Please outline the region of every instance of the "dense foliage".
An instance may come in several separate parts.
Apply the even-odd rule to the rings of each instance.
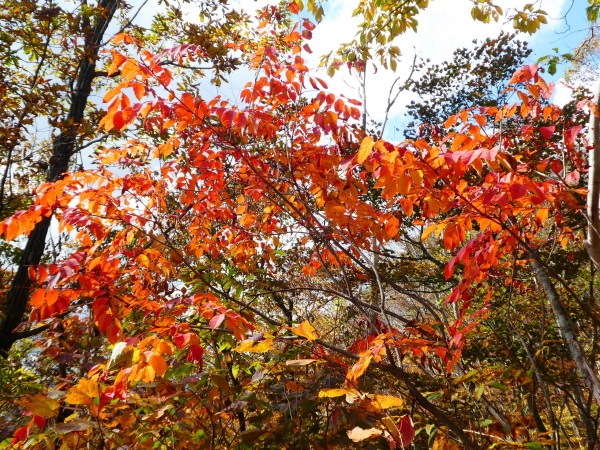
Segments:
[[[25,256],[36,232],[53,221],[69,242],[49,259],[33,263],[5,264],[2,276],[13,277],[12,288],[3,293],[3,328],[20,319],[0,336],[5,356],[0,372],[0,419],[7,445],[28,448],[489,448],[595,448],[598,444],[598,350],[597,275],[584,244],[595,247],[586,218],[586,185],[592,176],[586,151],[595,147],[584,135],[588,115],[598,107],[588,99],[560,108],[549,102],[554,85],[545,83],[537,66],[527,65],[512,73],[482,74],[508,83],[493,105],[463,104],[425,138],[392,143],[369,135],[362,125],[360,101],[330,93],[327,83],[305,65],[316,17],[323,13],[315,1],[305,5],[314,17],[303,17],[300,2],[288,2],[261,10],[252,26],[236,28],[233,11],[222,20],[232,28],[187,29],[198,40],[158,51],[143,30],[113,36],[103,74],[113,85],[102,95],[108,111],[97,122],[101,133],[114,137],[114,145],[97,145],[92,168],[72,167],[73,149],[62,155],[66,163],[0,223],[0,233],[9,245],[29,235]],[[392,38],[413,22],[426,1],[406,1],[391,9],[389,2],[359,2],[374,27],[360,31],[358,41],[375,45],[382,35]],[[213,70],[213,83],[240,65],[250,75],[238,98],[204,98],[190,72]],[[96,128],[79,123],[55,125],[78,139],[95,138]],[[545,15],[531,7],[531,17],[515,16],[516,25],[535,32]],[[483,21],[502,11],[478,1],[473,16]],[[174,11],[156,21],[157,32],[181,17]],[[521,46],[511,56],[512,61],[526,56]],[[58,95],[54,104],[59,112],[67,100]],[[8,159],[18,147],[3,146]],[[13,295],[25,291],[25,304]],[[28,281],[13,282],[23,271]],[[207,45],[211,32],[220,38]]]

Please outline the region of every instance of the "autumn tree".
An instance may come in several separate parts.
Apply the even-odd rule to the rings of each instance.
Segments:
[[[139,37],[116,34],[105,74],[119,84],[103,95],[108,111],[98,123],[103,131],[132,138],[123,144],[98,148],[95,168],[71,171],[38,187],[31,205],[0,223],[0,233],[9,241],[30,233],[49,214],[74,242],[56,261],[29,266],[28,329],[44,331],[41,357],[71,362],[42,389],[14,402],[32,417],[12,436],[13,445],[63,446],[215,448],[364,447],[479,448],[493,446],[533,447],[595,444],[598,401],[595,340],[595,277],[583,258],[586,154],[580,112],[569,114],[547,102],[552,89],[532,64],[517,71],[507,83],[516,103],[467,109],[449,117],[436,140],[417,139],[395,144],[369,135],[361,125],[361,102],[329,92],[327,84],[304,64],[315,23],[301,16],[298,2],[263,9],[245,38],[224,45],[252,73],[238,98],[204,98],[195,88],[182,89],[176,69],[192,66],[206,57],[204,46],[185,44],[159,52],[149,51]],[[439,241],[429,272],[450,281],[450,292],[422,293],[401,276],[418,267],[394,253],[403,226],[411,227],[414,244],[427,253]],[[405,2],[397,20],[410,22],[427,2]],[[524,323],[514,327],[512,307],[528,307]],[[490,125],[508,120],[521,124],[496,132]],[[490,346],[480,337],[501,334]],[[569,415],[568,428],[557,419]],[[511,320],[497,319],[506,310]]]
[[[135,20],[149,13],[142,2],[132,6],[118,1],[81,2],[77,4],[46,2],[17,1],[4,4],[0,15],[0,107],[0,218],[6,218],[32,204],[32,191],[43,181],[56,181],[71,168],[81,167],[86,153],[103,141],[107,143],[118,137],[97,129],[103,107],[98,101],[100,94],[113,84],[116,76],[108,77],[105,66],[110,56],[108,52],[110,37],[121,30],[134,34],[149,47],[162,48],[175,36],[205,45],[209,35],[210,41],[200,59],[205,62],[199,70],[194,70],[195,77],[212,77],[216,83],[237,66],[236,58],[227,54],[224,41],[235,42],[247,16],[218,2],[203,2],[198,11],[205,19],[220,18],[201,25],[185,24],[181,19],[181,4],[171,3],[148,20],[151,29],[140,27]],[[0,351],[5,357],[16,341],[36,335],[48,329],[46,325],[33,329],[24,328],[32,286],[27,271],[34,265],[55,260],[61,253],[61,248],[68,236],[50,235],[51,213],[47,211],[37,219],[29,237],[17,243],[0,240]],[[28,359],[29,343],[1,360],[3,380],[15,373],[14,383],[3,382],[2,401],[13,401],[23,376],[14,368]],[[58,369],[64,376],[64,368],[73,361],[59,358]],[[57,370],[56,362],[40,372],[53,373]],[[41,361],[43,354],[33,367],[46,367]],[[62,329],[54,330],[54,336],[70,331]],[[173,63],[165,58],[164,65]],[[80,332],[71,329],[73,336]]]
[[[221,19],[200,27],[182,22],[180,6],[174,4],[155,17],[152,30],[144,30],[133,23],[144,4],[133,7],[120,2],[106,0],[90,6],[86,2],[72,7],[51,2],[13,2],[3,10],[1,39],[4,43],[1,58],[2,127],[0,147],[3,165],[0,181],[0,217],[5,217],[31,203],[30,191],[42,181],[56,182],[75,162],[74,158],[84,149],[112,137],[109,133],[99,133],[97,127],[101,113],[99,105],[91,101],[91,95],[105,89],[111,82],[103,68],[107,55],[107,43],[113,33],[126,30],[151,45],[159,40],[162,45],[175,35],[203,45],[205,52],[200,58],[208,62],[195,76],[212,74],[216,83],[237,64],[234,57],[225,57],[224,38],[235,40],[237,31],[245,19],[243,15],[216,2],[205,2],[198,11],[207,19],[217,15]],[[3,254],[11,257],[5,259],[2,274],[8,288],[2,295],[2,314],[0,318],[0,350],[5,353],[16,340],[36,333],[41,330],[15,333],[15,328],[23,321],[31,284],[27,272],[28,268],[39,263],[46,255],[46,243],[51,216],[44,213],[36,224],[23,249],[2,242]],[[205,44],[210,35],[211,45]]]

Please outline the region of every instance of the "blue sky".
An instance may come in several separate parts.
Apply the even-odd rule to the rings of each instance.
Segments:
[[[421,58],[441,62],[450,57],[456,48],[473,46],[472,40],[498,36],[501,30],[513,30],[512,25],[501,20],[497,23],[485,24],[472,20],[470,12],[473,4],[471,0],[431,0],[429,8],[418,15],[419,26],[417,34],[410,32],[398,38],[396,43],[404,53],[402,61],[396,73],[379,68],[376,74],[368,72],[367,93],[367,109],[370,117],[377,121],[382,120],[387,103],[388,94],[392,84],[397,77],[406,78],[415,53]],[[588,0],[495,0],[507,14],[529,2],[548,13],[549,23],[534,35],[520,34],[519,39],[528,41],[533,51],[530,63],[535,63],[538,58],[545,55],[554,54],[553,48],[558,48],[560,54],[572,52],[585,36],[588,28],[585,12]],[[319,77],[326,79],[332,92],[359,99],[359,91],[356,76],[343,69],[332,79],[327,78],[325,71],[317,68],[320,56],[337,49],[340,44],[350,41],[355,34],[359,20],[352,17],[352,12],[359,0],[329,0],[322,4],[326,11],[324,20],[317,27],[310,45],[314,53],[308,57],[307,65],[315,70]],[[206,97],[218,93],[234,100],[246,80],[243,73],[233,74],[229,84],[217,88],[207,86]],[[403,123],[404,107],[412,99],[408,93],[400,96],[391,113],[390,123],[397,126]],[[568,98],[570,90],[560,84],[560,78],[566,67],[561,65],[555,77],[544,76],[557,83],[556,101],[562,103]],[[232,0],[232,7],[244,7],[249,12],[272,2],[274,0]],[[396,139],[400,137],[386,132],[387,139]],[[189,18],[193,21],[193,7],[189,5]],[[388,130],[394,130],[392,125]]]
[[[383,70],[379,70],[368,78],[367,91],[367,109],[372,119],[381,120],[386,104],[389,88],[397,76],[406,77],[415,52],[422,58],[428,58],[435,62],[440,62],[449,58],[454,50],[461,47],[471,47],[474,39],[483,40],[488,37],[495,37],[503,30],[513,30],[512,25],[501,20],[497,23],[483,24],[472,19],[470,13],[472,3],[468,0],[437,0],[430,3],[430,7],[418,16],[419,28],[417,33],[408,33],[397,39],[397,45],[403,50],[403,62],[396,73]],[[560,54],[572,52],[586,35],[588,26],[584,10],[588,4],[586,0],[541,0],[535,4],[548,13],[549,21],[539,32],[531,36],[521,33],[519,39],[527,41],[533,50],[530,63],[535,63],[538,58],[545,55],[554,54],[553,48],[558,48]],[[327,53],[341,43],[346,42],[352,38],[357,21],[350,16],[354,3],[346,0],[329,0],[326,17],[316,30],[311,46],[316,54]],[[333,90],[351,96],[353,91],[358,95],[357,82],[351,77],[343,73],[329,82]],[[403,108],[411,99],[410,95],[402,93],[392,113],[392,121],[396,124],[403,123]],[[568,97],[570,91],[559,83],[561,75],[566,67],[562,65],[555,77],[544,76],[558,83],[557,100],[562,101]],[[524,4],[525,0],[499,0],[495,2],[507,12]],[[386,133],[386,138],[393,139],[400,137]]]

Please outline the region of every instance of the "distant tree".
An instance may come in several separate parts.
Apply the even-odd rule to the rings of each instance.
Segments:
[[[516,34],[502,32],[497,38],[487,38],[484,42],[473,41],[477,46],[473,48],[460,48],[453,53],[452,58],[440,64],[429,64],[427,60],[420,65],[419,71],[422,75],[410,83],[410,88],[419,98],[409,104],[407,114],[412,119],[405,132],[407,137],[414,138],[419,133],[415,128],[421,124],[441,126],[446,118],[461,110],[474,106],[496,106],[504,104],[510,94],[505,92],[507,82],[515,71],[524,64],[531,52],[526,42],[516,39]]]
[[[570,58],[571,66],[565,71],[565,81],[570,84],[587,87],[590,91],[597,82],[600,69],[600,38],[598,35],[600,28],[598,25],[593,25],[586,36],[574,51]]]

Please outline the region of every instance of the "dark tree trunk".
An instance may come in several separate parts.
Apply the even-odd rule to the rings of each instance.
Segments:
[[[95,67],[99,51],[106,31],[121,0],[99,0],[97,7],[99,14],[87,34],[82,58],[78,65],[77,77],[74,84],[69,111],[63,121],[64,125],[60,133],[54,140],[52,144],[52,155],[49,161],[46,178],[48,182],[58,181],[68,169],[70,161],[76,150],[75,145],[95,76]],[[44,253],[46,240],[52,217],[45,217],[37,224],[30,234],[21,258],[20,263],[7,294],[6,304],[0,315],[0,353],[8,353],[13,343],[28,333],[19,334],[13,331],[24,319],[32,283],[28,275],[28,268],[39,264]]]

